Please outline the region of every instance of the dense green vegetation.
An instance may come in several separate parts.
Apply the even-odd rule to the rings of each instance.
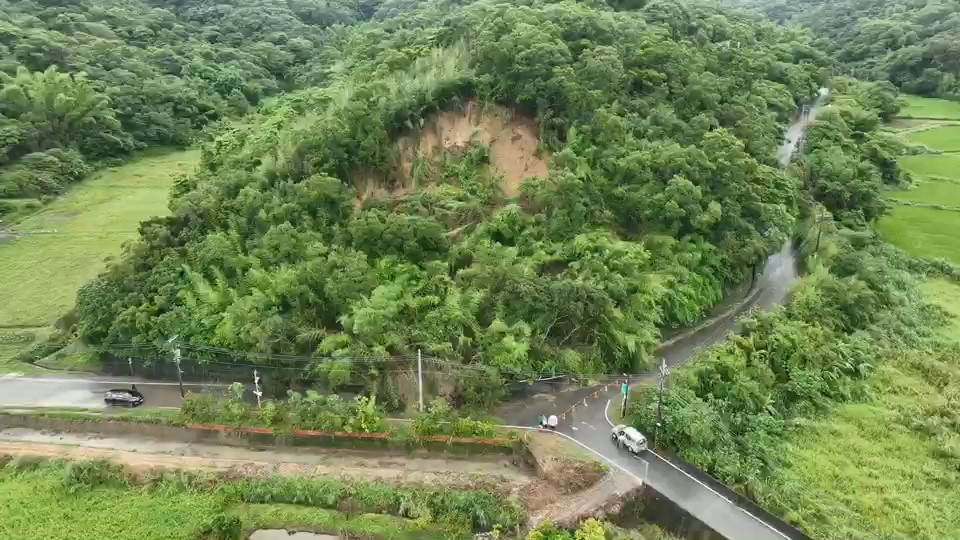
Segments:
[[[244,113],[266,97],[286,89],[326,79],[338,60],[336,49],[343,37],[343,26],[372,17],[378,4],[301,1],[209,4],[173,3],[153,5],[137,0],[70,0],[62,2],[31,1],[3,2],[0,11],[0,198],[28,197],[57,194],[89,172],[91,162],[150,146],[187,144],[198,129],[226,116]]]
[[[888,80],[906,92],[927,96],[960,98],[960,47],[960,3],[954,0],[728,0],[727,4],[749,8],[779,22],[800,25],[810,30],[815,37],[814,46],[828,54],[840,64],[840,71],[865,79]]]
[[[798,211],[796,184],[779,170],[775,155],[784,124],[823,81],[819,58],[793,34],[724,14],[714,7],[663,0],[628,13],[572,2],[517,4],[483,0],[456,8],[443,2],[423,2],[399,17],[355,27],[330,85],[285,94],[237,124],[222,127],[204,149],[204,170],[175,187],[172,216],[143,224],[140,238],[103,276],[79,291],[77,334],[92,343],[153,343],[177,334],[185,341],[237,350],[337,356],[424,354],[517,375],[631,369],[647,364],[661,328],[690,324],[783,243]],[[511,115],[537,120],[542,149],[550,152],[550,176],[524,183],[516,200],[503,194],[483,143],[413,159],[413,179],[404,177],[403,157],[391,141],[428,130],[438,111],[471,108],[505,105]],[[363,175],[379,178],[382,194],[361,198],[354,187]],[[464,380],[500,388],[496,373]]]
[[[608,523],[601,522],[591,518],[582,522],[574,532],[555,527],[548,521],[528,533],[525,540],[670,540],[673,538],[654,526],[645,526],[639,530],[627,531],[615,527]]]
[[[798,166],[810,196],[827,208],[811,211],[800,241],[809,272],[794,289],[787,306],[742,320],[742,331],[674,375],[665,401],[660,443],[784,516],[815,538],[936,538],[958,534],[952,485],[957,481],[954,447],[960,439],[960,425],[950,407],[960,351],[941,342],[932,329],[942,324],[942,312],[926,302],[920,291],[926,272],[957,274],[945,264],[917,262],[879,239],[867,225],[884,211],[882,184],[899,185],[909,180],[897,166],[898,142],[877,129],[882,106],[862,98],[855,85],[811,127],[805,153]],[[648,390],[640,397],[636,411],[637,426],[652,432],[656,417],[656,393]],[[816,167],[831,160],[848,162],[847,172],[816,173]],[[876,160],[883,147],[890,151],[886,158]]]

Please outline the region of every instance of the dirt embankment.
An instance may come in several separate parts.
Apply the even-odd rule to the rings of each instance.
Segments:
[[[432,180],[438,164],[445,153],[454,156],[462,155],[471,145],[480,144],[490,147],[490,173],[500,177],[500,188],[506,198],[516,197],[524,180],[535,177],[547,178],[549,170],[549,154],[540,148],[539,129],[533,120],[499,106],[482,106],[472,99],[464,104],[461,110],[445,111],[425,120],[423,126],[417,130],[401,135],[395,142],[395,164],[390,175],[372,170],[358,170],[353,174],[357,193],[354,207],[359,208],[371,196],[400,196],[421,188]]]
[[[534,475],[523,467],[517,466],[508,458],[475,460],[453,459],[442,456],[408,456],[359,451],[282,448],[248,448],[125,437],[110,437],[87,433],[57,433],[24,428],[8,428],[0,432],[0,454],[19,455],[37,455],[55,459],[106,459],[123,465],[135,472],[166,468],[207,470],[234,475],[260,475],[277,474],[303,476],[328,476],[403,484],[468,486],[480,481],[508,490],[515,489],[531,481]]]
[[[533,434],[530,446],[534,467],[510,457],[473,459],[449,458],[442,455],[398,455],[364,451],[285,448],[250,448],[81,433],[50,432],[27,428],[0,429],[0,454],[41,456],[53,459],[81,460],[104,459],[121,464],[137,475],[160,469],[186,469],[212,471],[231,477],[260,477],[275,474],[295,476],[324,476],[408,485],[446,486],[465,489],[486,486],[505,497],[516,497],[523,503],[534,524],[547,519],[557,520],[591,511],[608,499],[611,485],[609,475],[601,482],[605,472],[596,463],[561,438],[548,434]]]

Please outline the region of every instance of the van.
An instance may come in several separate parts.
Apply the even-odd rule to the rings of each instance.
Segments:
[[[617,443],[618,448],[625,448],[633,454],[637,455],[647,449],[647,441],[644,435],[634,428],[626,425],[618,425],[613,428],[612,433],[612,440]]]

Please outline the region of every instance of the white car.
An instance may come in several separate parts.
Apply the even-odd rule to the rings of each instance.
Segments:
[[[647,449],[647,441],[644,435],[634,428],[626,425],[618,425],[613,428],[611,437],[616,443],[619,448],[625,448],[636,456]]]

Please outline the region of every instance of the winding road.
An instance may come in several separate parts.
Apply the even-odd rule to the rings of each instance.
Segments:
[[[604,459],[622,473],[646,483],[728,540],[788,540],[792,533],[776,524],[766,522],[716,490],[685,472],[656,453],[647,450],[638,458],[618,449],[610,437],[613,424],[610,416],[620,404],[619,386],[615,384],[549,395],[543,394],[529,397],[526,408],[513,407],[507,411],[508,424],[529,425],[537,413],[547,410],[566,416],[557,431]],[[698,351],[715,345],[736,329],[737,320],[752,310],[768,310],[783,303],[797,278],[796,263],[791,245],[787,242],[780,251],[769,257],[753,289],[742,303],[699,329],[685,334],[657,350],[657,356],[664,359],[669,367],[681,365],[695,358]],[[822,90],[818,100],[787,129],[784,142],[778,152],[778,158],[783,168],[789,163],[805,133],[806,128],[820,110],[828,94]],[[649,384],[657,382],[658,373],[646,372],[633,375],[631,384]]]

